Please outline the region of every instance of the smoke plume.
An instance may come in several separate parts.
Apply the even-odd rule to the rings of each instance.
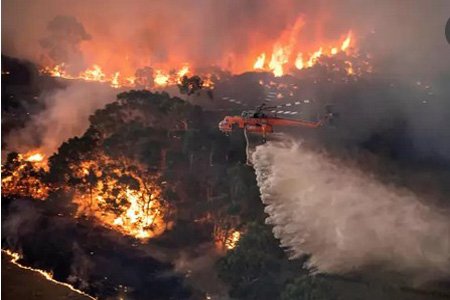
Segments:
[[[101,108],[107,103],[114,101],[114,96],[117,91],[106,85],[72,81],[65,88],[59,89],[47,95],[42,95],[46,109],[37,114],[32,117],[31,121],[27,123],[25,127],[12,132],[6,137],[9,150],[24,152],[28,151],[32,148],[38,147],[46,154],[52,154],[59,146],[63,142],[68,138],[82,134],[87,128],[89,123],[88,118],[95,110]]]
[[[269,216],[265,222],[273,225],[274,234],[280,241],[281,245],[289,250],[291,259],[306,254],[311,254],[310,264],[322,272],[344,273],[359,270],[365,267],[380,267],[385,270],[416,275],[416,280],[428,280],[450,276],[450,222],[447,213],[426,205],[417,195],[405,189],[380,183],[373,177],[321,153],[313,151],[292,140],[259,146],[253,154],[253,160],[261,193],[262,200],[266,205],[265,211]]]
[[[91,37],[85,30],[82,24],[77,21],[75,17],[71,16],[57,16],[49,22],[47,28],[48,32],[48,36],[40,40],[41,47],[46,50],[45,59],[48,58],[54,63],[58,64],[70,62],[78,62],[74,65],[83,66],[83,56],[80,47],[81,42],[89,40]]]

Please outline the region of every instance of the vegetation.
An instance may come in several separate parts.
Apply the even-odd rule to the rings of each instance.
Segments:
[[[308,295],[309,299],[318,299],[322,292],[315,291],[320,284],[305,273],[302,277],[295,278],[302,269],[302,261],[290,262],[272,235],[270,227],[264,224],[264,215],[253,170],[245,164],[245,154],[240,134],[228,138],[213,129],[213,124],[208,123],[208,116],[201,108],[177,98],[172,98],[166,93],[156,94],[146,91],[130,91],[118,95],[116,101],[95,112],[90,118],[90,126],[83,136],[72,138],[62,144],[54,155],[49,158],[48,171],[40,170],[39,178],[53,188],[49,197],[49,202],[66,201],[65,207],[74,214],[81,209],[74,206],[72,197],[61,197],[61,193],[71,192],[76,198],[85,197],[90,204],[100,195],[102,200],[98,205],[103,212],[102,217],[112,214],[120,217],[125,195],[122,190],[143,191],[145,182],[154,181],[161,189],[160,211],[164,212],[165,229],[170,230],[155,241],[163,245],[179,247],[214,241],[225,245],[234,231],[239,230],[242,234],[241,239],[215,264],[219,277],[230,286],[229,295],[236,299],[293,299],[299,295]],[[12,153],[6,165],[8,174],[13,171],[17,155]],[[116,182],[115,187],[104,182]],[[144,223],[139,229],[149,225]]]
[[[147,196],[155,190],[144,183],[151,182],[157,185],[164,213],[164,233],[152,239],[152,243],[167,249],[182,249],[219,241],[223,246],[234,230],[241,233],[239,241],[227,250],[214,266],[218,276],[229,288],[229,296],[238,299],[306,299],[310,300],[337,299],[339,294],[331,278],[312,274],[305,266],[306,257],[291,261],[272,234],[271,227],[264,223],[265,215],[252,167],[246,165],[244,137],[239,133],[226,137],[216,129],[217,121],[224,116],[217,113],[204,111],[200,107],[164,93],[153,93],[143,90],[132,90],[118,95],[115,101],[96,111],[90,118],[90,126],[82,136],[72,138],[63,143],[55,154],[49,158],[48,170],[34,168],[28,161],[17,179],[20,185],[27,186],[27,181],[42,182],[51,187],[46,200],[45,214],[51,215],[51,222],[40,216],[39,232],[31,237],[29,231],[23,252],[31,257],[48,262],[41,265],[57,270],[54,274],[63,280],[72,272],[70,263],[75,256],[72,242],[68,240],[60,241],[56,237],[66,236],[75,240],[91,233],[91,229],[84,220],[75,225],[53,226],[59,221],[55,216],[60,214],[75,215],[79,209],[72,200],[75,193],[86,195],[92,200],[93,191],[98,188],[100,181],[113,180],[120,189],[110,186],[104,188],[109,196],[103,198],[110,207],[102,212],[118,214],[123,203],[123,194],[118,190],[148,191]],[[80,243],[78,252],[101,253],[108,249],[127,254],[126,259],[130,262],[126,272],[128,285],[138,288],[129,294],[138,298],[144,294],[148,299],[154,295],[143,291],[151,284],[148,278],[136,276],[138,269],[146,270],[140,257],[136,257],[134,248],[125,250],[111,242],[93,241],[85,244]],[[96,282],[91,292],[106,295],[115,295],[115,286],[122,284],[123,274],[116,274],[108,261],[115,259],[117,264],[124,265],[125,257],[115,258],[114,253],[104,253],[104,259],[90,263],[90,271],[79,275],[78,280],[89,283]],[[4,177],[13,174],[20,164],[18,154],[11,153],[8,157],[2,171]],[[184,80],[184,93],[197,92],[198,79]],[[59,256],[41,254],[41,249],[46,249],[47,253],[59,253]],[[18,105],[12,102],[7,105],[8,110]],[[99,168],[85,162],[102,163]],[[28,189],[20,190],[26,195],[31,193]],[[111,282],[103,281],[104,276],[111,278]],[[185,291],[180,289],[179,293],[185,296]],[[158,264],[152,261],[148,265]]]

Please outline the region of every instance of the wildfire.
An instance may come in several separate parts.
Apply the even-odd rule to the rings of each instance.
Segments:
[[[212,89],[214,89],[215,84],[215,80],[213,79],[213,75],[211,74],[206,74],[203,78],[203,86]],[[221,79],[217,76],[214,76],[216,80]]]
[[[10,256],[11,258],[11,263],[12,263],[22,269],[29,270],[39,274],[45,278],[46,279],[54,283],[68,288],[73,291],[77,293],[85,296],[91,299],[95,300],[97,299],[89,295],[67,283],[61,282],[54,279],[53,278],[53,274],[44,270],[31,268],[23,265],[18,262],[21,258],[22,258],[20,254],[7,249],[2,249],[2,252]]]
[[[238,231],[233,231],[230,236],[229,236],[225,242],[225,247],[229,250],[233,249],[236,247],[239,240],[241,236],[241,233]]]
[[[349,32],[346,38],[343,42],[341,46],[341,51],[347,51],[348,47],[349,48],[351,41],[351,32]],[[333,51],[335,52],[334,54],[338,53],[337,52],[337,50]]]
[[[155,85],[160,86],[165,86],[169,84],[170,75],[164,73],[160,70],[157,70],[156,73],[154,80]]]
[[[350,47],[352,42],[352,34],[351,31],[346,35],[346,38],[341,42],[340,46],[335,45],[326,47],[325,46],[319,47],[317,51],[310,52],[309,56],[299,50],[294,60],[294,67],[300,70],[313,67],[318,61],[320,57],[325,56],[331,57],[336,55],[341,52],[349,54]],[[253,67],[255,69],[263,69],[272,71],[276,77],[280,77],[285,73],[284,68],[289,62],[291,58],[292,50],[294,46],[291,39],[287,45],[283,45],[278,42],[273,48],[273,52],[271,56],[271,60],[267,66],[265,64],[265,53],[263,53],[257,57]],[[307,59],[304,57],[310,57]]]
[[[72,187],[76,190],[73,202],[78,205],[78,216],[83,215],[92,216],[105,226],[110,227],[124,234],[133,236],[139,239],[147,239],[161,234],[173,224],[165,220],[169,209],[168,203],[162,199],[160,187],[156,183],[157,177],[148,173],[139,164],[131,162],[125,158],[114,160],[105,155],[98,155],[95,160],[85,160],[78,164],[70,165],[70,177],[75,178],[77,183]],[[6,162],[2,167],[2,195],[28,197],[43,200],[47,199],[52,188],[59,188],[55,185],[51,186],[44,181],[47,169],[47,161],[44,155],[35,151],[24,154],[10,154]],[[69,188],[66,184],[60,187]]]
[[[272,70],[274,75],[278,77],[282,76],[284,72],[283,67],[289,60],[290,50],[286,47],[282,47],[281,45],[277,45],[274,47],[274,51],[270,60],[269,65],[270,70]]]
[[[42,162],[44,160],[45,156],[43,154],[39,153],[37,153],[33,154],[25,155],[25,160],[31,162]]]
[[[92,68],[88,69],[80,74],[79,77],[87,81],[94,81],[105,82],[105,75],[101,67],[97,65],[93,65]]]
[[[307,66],[310,67],[312,67],[322,55],[322,48],[320,48],[320,49],[316,51],[312,54],[307,62]]]
[[[156,70],[155,75],[153,82],[155,86],[159,87],[163,87],[171,85],[175,85],[181,83],[182,78],[187,75],[191,72],[189,67],[190,66],[186,65],[177,71],[167,72],[166,72],[162,70]]]
[[[65,73],[65,65],[63,62],[62,64],[56,65],[52,67],[46,67],[41,70],[41,73],[51,75],[49,76],[66,78],[69,76]],[[72,79],[71,77],[68,79]]]
[[[190,67],[186,65],[182,67],[177,73],[177,81],[179,82],[182,77],[186,75],[190,72],[189,68]]]
[[[315,22],[303,16],[299,16],[275,37],[271,38],[272,34],[268,35],[252,34],[246,44],[245,50],[234,51],[231,45],[224,45],[224,52],[222,57],[217,57],[214,62],[207,58],[203,61],[198,61],[198,55],[191,57],[191,51],[181,51],[182,47],[171,46],[164,57],[152,54],[150,49],[140,49],[149,52],[133,55],[135,49],[123,44],[115,47],[106,47],[106,44],[97,44],[93,41],[84,41],[82,50],[88,64],[86,69],[80,72],[72,70],[77,66],[68,61],[61,63],[51,63],[51,58],[44,56],[46,60],[40,72],[56,77],[101,82],[109,85],[114,88],[162,89],[178,85],[182,77],[189,74],[200,76],[203,81],[208,83],[203,86],[207,88],[214,86],[214,82],[210,82],[211,77],[204,79],[211,70],[219,70],[213,75],[228,74],[240,74],[254,70],[271,72],[277,77],[300,70],[304,70],[322,62],[327,57],[336,57],[343,60],[358,53],[356,46],[355,34],[351,30],[333,38],[323,35],[321,26],[314,26]],[[355,75],[359,75],[358,69],[355,65]],[[304,34],[308,30],[308,35]]]
[[[119,72],[115,72],[111,81],[111,86],[114,88],[118,88],[120,87],[119,78],[120,74]]]
[[[229,250],[234,249],[237,245],[241,237],[241,232],[235,229],[228,229],[228,230],[216,225],[214,229],[214,236],[216,244],[216,247],[220,250],[224,250],[222,249]]]
[[[302,53],[298,53],[297,57],[295,61],[295,67],[299,70],[303,69],[304,68],[303,55]]]
[[[31,197],[31,198],[43,200],[47,198],[50,190],[49,186],[45,184],[41,180],[47,168],[47,162],[44,155],[35,151],[24,154],[14,154],[8,158],[7,162],[2,167],[2,195],[11,196]]]
[[[56,77],[73,80],[95,81],[96,82],[106,83],[114,88],[129,87],[127,88],[135,87],[136,83],[136,76],[130,75],[124,76],[118,71],[108,74],[104,72],[102,67],[96,64],[89,68],[75,75],[68,73],[66,64],[62,63],[54,66],[41,69],[41,73],[54,77]],[[153,78],[151,84],[157,87],[164,87],[170,85],[174,85],[180,82],[182,77],[190,73],[190,66],[185,65],[177,70],[166,71],[162,69],[158,69],[154,71]]]
[[[347,55],[355,53],[354,49],[355,42],[352,32],[350,31],[338,40],[317,43],[313,42],[305,44],[299,42],[300,32],[303,26],[303,22],[302,18],[298,18],[291,28],[286,29],[280,35],[269,47],[265,47],[264,51],[260,51],[262,47],[258,47],[259,51],[251,51],[251,53],[261,53],[254,58],[249,57],[243,61],[253,61],[252,65],[240,66],[236,69],[240,71],[247,71],[250,69],[268,71],[272,72],[276,78],[282,76],[288,71],[295,69],[301,70],[307,68],[311,68],[320,61],[322,57],[332,57],[343,53]],[[123,70],[116,70],[112,72],[105,72],[100,64],[94,64],[87,69],[77,74],[68,73],[69,65],[63,63],[50,67],[44,67],[41,72],[55,77],[59,77],[67,79],[74,79],[106,83],[115,88],[127,87],[128,88],[136,87],[143,88],[163,88],[176,85],[180,83],[182,77],[192,73],[191,66],[185,63],[176,67],[166,65],[148,66],[143,65],[136,68],[134,74],[129,73],[131,68],[127,68],[127,71]],[[209,83],[204,87],[212,87],[214,83],[210,83],[212,76],[208,78],[208,74],[196,74],[201,76],[202,80]]]
[[[161,198],[161,189],[155,184],[156,178],[148,174],[140,167],[132,164],[124,159],[117,161],[102,155],[95,161],[84,161],[81,165],[71,166],[75,175],[83,183],[73,201],[78,205],[78,215],[93,216],[104,225],[115,229],[124,234],[133,236],[139,239],[147,239],[161,234],[172,225],[165,220],[169,207],[167,203]]]
[[[265,61],[266,55],[267,54],[263,53],[256,59],[256,61],[253,67],[255,69],[263,69]]]

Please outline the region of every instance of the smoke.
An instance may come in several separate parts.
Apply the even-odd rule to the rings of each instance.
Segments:
[[[432,3],[416,0],[391,1],[387,0],[370,2],[353,0],[338,1],[312,0],[299,1],[291,0],[270,1],[266,0],[224,1],[198,0],[194,6],[191,1],[103,1],[70,1],[60,0],[28,1],[7,0],[3,2],[2,38],[4,42],[2,51],[6,54],[37,61],[42,53],[40,40],[50,38],[51,44],[56,40],[63,40],[64,47],[59,44],[49,47],[57,50],[57,57],[62,58],[59,52],[78,54],[72,47],[79,45],[87,64],[99,64],[108,72],[159,64],[163,63],[175,65],[188,62],[199,67],[213,65],[237,71],[243,71],[242,66],[251,67],[256,57],[265,49],[270,49],[286,28],[291,28],[300,16],[305,22],[296,39],[299,45],[310,45],[321,41],[334,40],[351,29],[361,42],[359,46],[370,49],[372,54],[381,56],[384,61],[384,68],[423,72],[434,72],[448,68],[450,63],[436,58],[448,56],[448,45],[445,40],[444,29],[450,7],[450,3],[445,0],[437,0]],[[55,30],[51,24],[65,24]],[[66,41],[65,32],[70,32]]]
[[[1,226],[5,239],[6,244],[14,249],[18,249],[21,245],[20,240],[31,233],[38,226],[42,216],[41,212],[28,202],[22,199],[15,199],[5,211],[2,210],[2,221]]]
[[[439,279],[450,275],[450,222],[447,213],[425,204],[423,200],[409,190],[381,183],[372,176],[321,153],[309,149],[296,142],[286,141],[275,143],[269,143],[258,147],[252,156],[262,199],[266,206],[265,210],[269,216],[266,221],[274,226],[273,231],[276,238],[280,239],[281,246],[288,247],[291,259],[306,254],[311,254],[310,264],[322,272],[344,273],[375,266],[390,271],[414,275],[415,280],[426,280]]]
[[[196,247],[194,251],[181,251],[178,256],[173,262],[175,271],[180,274],[184,274],[190,285],[197,289],[202,290],[213,299],[227,300],[230,299],[228,295],[226,286],[224,284],[218,277],[214,269],[218,259],[222,255],[209,243],[201,244]]]
[[[95,110],[101,108],[107,103],[114,101],[115,90],[106,85],[85,82],[71,81],[65,88],[59,89],[47,95],[42,95],[46,108],[42,111],[32,117],[25,127],[11,132],[6,138],[9,150],[13,151],[24,152],[28,151],[32,148],[39,147],[41,151],[48,155],[53,153],[59,146],[63,142],[69,138],[82,134],[88,127],[89,122],[88,118]]]
[[[75,65],[82,66],[83,64],[83,56],[80,47],[81,42],[89,40],[91,37],[85,30],[82,24],[77,21],[75,17],[71,16],[57,16],[49,22],[47,28],[48,32],[48,36],[40,40],[40,44],[46,51],[46,56],[52,60],[52,62],[58,64],[70,62],[76,62]]]
[[[88,288],[89,286],[88,280],[94,266],[94,265],[89,257],[82,248],[77,242],[73,242],[73,259],[71,267],[70,266],[71,271],[71,275],[66,280],[72,284],[76,284],[77,287],[83,290]]]

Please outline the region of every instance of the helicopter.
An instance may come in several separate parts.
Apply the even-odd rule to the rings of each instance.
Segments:
[[[274,132],[274,126],[294,126],[310,128],[317,128],[322,126],[329,122],[330,120],[335,114],[331,112],[330,106],[326,106],[326,113],[316,121],[310,121],[297,119],[279,118],[274,111],[281,106],[267,106],[264,102],[253,110],[243,111],[240,116],[225,116],[223,120],[218,123],[219,130],[226,134],[229,134],[237,129],[242,129],[247,132],[261,134],[264,142],[266,140],[266,136]]]

